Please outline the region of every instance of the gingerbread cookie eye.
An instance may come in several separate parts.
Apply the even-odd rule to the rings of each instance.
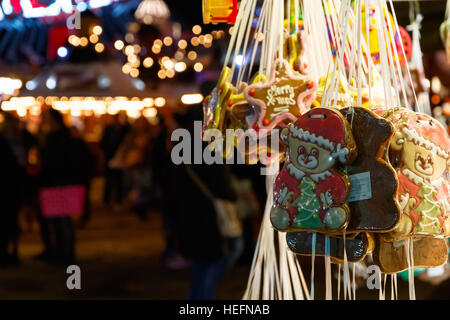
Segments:
[[[299,146],[298,150],[298,154],[301,155],[307,156],[306,155],[306,150],[304,146],[302,145],[300,146]]]
[[[312,148],[311,152],[310,150],[310,155],[316,158],[318,158],[319,154],[319,152],[316,148]]]

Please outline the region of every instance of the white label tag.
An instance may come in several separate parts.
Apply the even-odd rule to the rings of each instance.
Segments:
[[[370,172],[364,172],[356,174],[348,176],[351,182],[351,191],[350,196],[348,202],[352,202],[370,199],[372,198]]]

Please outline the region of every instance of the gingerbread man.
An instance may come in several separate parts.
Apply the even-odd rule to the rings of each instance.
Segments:
[[[350,164],[356,156],[356,146],[347,120],[336,110],[328,108],[314,108],[300,117],[296,122],[283,129],[281,136],[283,142],[287,147],[287,161],[277,177],[274,186],[274,205],[271,212],[271,222],[275,228],[282,231],[296,230],[341,232],[347,226],[350,216],[347,201],[350,191],[350,183],[347,176],[334,167],[338,164]]]

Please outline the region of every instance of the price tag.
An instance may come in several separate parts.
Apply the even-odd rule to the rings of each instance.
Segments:
[[[371,183],[370,172],[365,172],[361,173],[355,174],[349,176],[351,183],[351,191],[350,196],[348,201],[353,202],[365,200],[372,198]]]

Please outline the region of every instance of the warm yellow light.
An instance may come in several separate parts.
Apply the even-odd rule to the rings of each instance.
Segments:
[[[76,47],[80,45],[80,38],[76,37],[78,36],[72,35],[71,35],[68,40],[70,44]]]
[[[127,57],[128,62],[133,63],[136,61],[137,61],[137,56],[133,54],[132,54],[128,56],[128,59]]]
[[[103,52],[104,50],[104,45],[101,43],[97,43],[95,46],[95,51],[99,53]]]
[[[132,68],[130,64],[128,63],[126,64],[122,67],[122,72],[126,74],[129,74]]]
[[[117,40],[116,42],[115,40],[114,46],[116,50],[122,50],[124,46],[124,42],[121,40]]]
[[[159,97],[155,99],[155,106],[158,107],[163,107],[166,103],[166,99],[162,97]]]
[[[164,79],[166,78],[166,74],[164,70],[159,70],[158,73],[159,74],[157,74],[160,79]]]
[[[135,68],[133,68],[132,70],[131,68],[130,75],[134,78],[135,78],[139,76],[139,70]]]
[[[130,62],[130,65],[134,68],[138,68],[140,65],[140,61],[138,58],[132,62]]]
[[[205,37],[205,43],[211,43],[213,40],[213,36],[210,34],[206,34]]]
[[[32,107],[31,107],[30,111],[30,115],[35,116],[39,116],[41,113],[41,109],[39,104],[37,104]]]
[[[161,51],[161,47],[156,45],[155,44],[152,48],[152,52],[155,54],[159,54]]]
[[[170,69],[166,71],[167,77],[169,78],[173,78],[175,75],[175,71],[172,69]]]
[[[184,94],[181,98],[181,102],[186,105],[198,104],[202,102],[203,100],[203,95],[202,95],[198,93],[196,94]]]
[[[80,44],[83,48],[84,47],[88,45],[88,39],[86,37],[82,37],[81,39],[80,37]]]
[[[191,40],[191,44],[194,46],[198,46],[199,44],[199,38],[197,37],[193,37]]]
[[[141,46],[137,44],[136,43],[133,47],[135,55],[136,54],[138,54],[141,50]]]
[[[234,30],[234,27],[232,27],[234,26],[230,27],[228,31],[231,36]]]
[[[97,27],[96,25],[93,29],[93,33],[98,36],[99,35],[101,34],[103,30],[102,31],[102,27],[97,25]]]
[[[178,47],[181,49],[185,49],[187,46],[187,41],[185,40],[180,40],[178,43]]]
[[[155,39],[153,45],[160,46],[160,48],[163,44],[163,43],[160,39],[156,39],[156,41]]]
[[[169,46],[171,46],[173,42],[173,39],[169,36],[167,36],[163,39],[164,45]]]
[[[25,107],[21,106],[19,106],[16,111],[20,118],[21,117],[25,117],[27,114],[27,109]]]
[[[141,116],[141,112],[139,110],[135,109],[127,109],[127,111],[126,112],[128,117],[135,119],[139,118]]]
[[[133,46],[129,45],[128,44],[125,48],[125,54],[128,55],[134,54],[134,50]]]
[[[194,51],[190,51],[188,54],[188,58],[193,61],[194,60],[197,58],[197,53]]]
[[[143,115],[147,118],[152,118],[156,117],[158,112],[156,108],[148,108],[143,111]]]
[[[196,25],[194,26],[193,26],[192,30],[194,34],[198,35],[199,34],[202,32],[202,29],[200,25]]]
[[[175,65],[175,71],[180,72],[182,72],[186,70],[186,63],[182,62],[177,62]]]
[[[200,35],[198,38],[198,39],[200,43],[200,44],[204,44],[205,40],[205,36],[204,35]]]
[[[171,70],[174,68],[174,64],[172,60],[168,59],[164,61],[163,64],[166,69]]]
[[[72,108],[70,112],[73,117],[79,117],[81,114],[81,110],[78,108]]]
[[[194,69],[196,72],[201,72],[203,69],[203,64],[199,62],[197,62],[196,64],[195,62]]]
[[[89,39],[91,43],[95,44],[96,43],[99,41],[99,37],[95,34],[91,34],[93,35],[90,35]]]
[[[153,107],[154,105],[154,99],[152,98],[145,98],[142,100],[143,106],[144,108]]]
[[[145,68],[149,68],[152,67],[152,66],[154,62],[152,58],[150,57],[148,57],[144,59],[143,64]]]
[[[175,59],[179,60],[183,59],[184,55],[184,54],[183,52],[178,50],[175,54],[174,57]]]

